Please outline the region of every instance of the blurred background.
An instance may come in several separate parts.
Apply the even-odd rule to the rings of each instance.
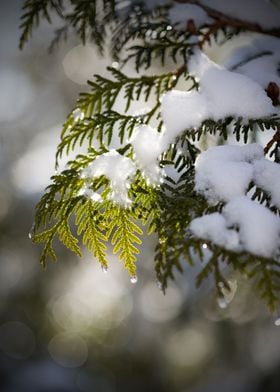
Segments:
[[[132,284],[118,260],[112,255],[108,273],[103,273],[97,262],[85,250],[83,258],[79,260],[57,244],[59,259],[57,264],[49,264],[45,272],[39,263],[40,248],[31,243],[29,235],[34,215],[34,208],[54,170],[54,156],[62,124],[80,92],[86,89],[86,80],[96,73],[104,73],[106,65],[111,65],[110,59],[99,58],[94,47],[89,45],[83,46],[73,38],[50,54],[48,48],[54,28],[44,23],[23,51],[18,51],[20,9],[22,0],[1,1],[0,3],[1,30],[0,49],[0,313],[0,392],[141,392],[212,392],[216,391],[243,392],[280,392],[280,329],[278,316],[269,314],[264,305],[253,295],[246,281],[233,275],[229,277],[232,290],[226,301],[218,303],[210,281],[197,291],[194,286],[194,277],[200,266],[192,268],[186,266],[185,270],[169,288],[165,297],[157,286],[153,266],[154,238],[148,238],[139,259],[137,284]]]

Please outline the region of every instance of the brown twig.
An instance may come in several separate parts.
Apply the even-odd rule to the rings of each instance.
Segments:
[[[275,133],[272,138],[267,144],[264,149],[264,154],[266,155],[269,151],[270,150],[274,143],[280,143],[280,127]]]
[[[240,19],[229,16],[223,13],[205,5],[201,4],[199,0],[175,0],[176,2],[181,3],[188,3],[196,5],[201,8],[206,12],[208,16],[216,20],[216,23],[212,26],[218,26],[217,21],[219,22],[220,27],[232,27],[240,29],[247,31],[260,33],[277,37],[280,37],[280,28],[274,29],[269,29],[267,30],[262,28],[259,24],[250,22]]]

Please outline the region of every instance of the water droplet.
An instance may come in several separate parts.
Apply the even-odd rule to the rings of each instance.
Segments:
[[[118,69],[119,67],[119,63],[115,61],[116,62],[113,62],[111,66],[113,67],[111,68]]]
[[[102,265],[101,268],[104,273],[107,273],[108,271],[108,266],[104,265]]]
[[[274,325],[278,327],[279,325],[280,327],[280,317],[277,317],[274,322]]]
[[[152,40],[153,39],[157,39],[158,35],[159,34],[155,31],[153,31],[151,35]]]
[[[218,282],[218,286],[220,287],[221,293],[223,296],[218,299],[218,302],[219,305],[222,309],[224,306],[224,308],[231,303],[235,296],[237,291],[237,281],[235,280],[228,280],[227,282],[227,286],[224,282]],[[220,306],[219,301],[221,298],[222,300],[221,302],[222,306]]]
[[[170,31],[174,28],[170,25],[168,25],[166,28],[167,31]]]
[[[205,242],[202,246],[203,249],[207,249],[208,247],[208,246]]]
[[[227,302],[225,298],[223,297],[219,297],[217,300],[218,305],[221,309],[225,309],[227,306]]]
[[[157,285],[161,292],[162,291],[163,293],[163,286],[162,282],[159,281],[161,280],[157,280]]]
[[[176,81],[177,80],[177,76],[175,75],[173,75],[172,78],[173,81]]]
[[[136,276],[132,276],[130,279],[130,282],[133,284],[137,283],[138,279],[139,278],[135,275]]]
[[[32,233],[30,231],[28,234],[28,238],[31,239],[32,239]]]
[[[78,120],[83,120],[84,118],[84,112],[79,108],[75,108],[77,109],[73,110],[72,114],[75,122],[80,121]]]

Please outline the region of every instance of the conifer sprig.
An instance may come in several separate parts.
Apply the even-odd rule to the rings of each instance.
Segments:
[[[51,24],[51,12],[54,11],[63,19],[63,0],[26,0],[22,8],[23,12],[21,19],[20,29],[22,31],[19,44],[20,49],[22,49],[28,40],[31,38],[34,27],[38,27],[41,19],[46,19]]]
[[[201,139],[214,134],[223,142],[233,135],[237,141],[248,142],[257,129],[263,132],[269,129],[279,130],[279,116],[259,119],[251,119],[228,117],[215,121],[210,118],[204,121],[196,128],[187,129],[163,151],[156,162],[161,170],[168,169],[175,174],[161,177],[162,182],[151,185],[138,160],[132,137],[140,125],[152,125],[159,132],[164,132],[160,101],[164,94],[175,87],[179,80],[185,82],[186,89],[198,89],[198,83],[194,76],[189,74],[187,64],[194,47],[202,47],[215,41],[219,45],[241,31],[240,25],[220,23],[215,19],[197,28],[194,23],[186,23],[185,29],[170,25],[169,5],[156,7],[152,10],[142,2],[132,2],[109,0],[25,0],[23,8],[20,45],[22,49],[41,19],[52,20],[52,14],[58,14],[64,25],[57,30],[53,45],[57,44],[63,36],[66,40],[70,30],[74,30],[83,43],[90,41],[95,43],[101,53],[111,33],[111,55],[123,65],[128,62],[133,65],[137,72],[159,63],[163,66],[172,63],[178,63],[171,72],[148,75],[129,76],[119,69],[108,67],[109,77],[95,75],[93,80],[89,81],[89,91],[81,94],[74,109],[67,118],[62,131],[56,155],[56,163],[58,168],[60,158],[74,152],[79,154],[67,164],[67,169],[54,175],[50,184],[37,206],[33,236],[33,242],[43,244],[41,262],[45,267],[48,259],[56,260],[55,243],[56,237],[71,251],[81,257],[83,245],[98,260],[104,269],[108,268],[107,251],[109,242],[131,276],[135,279],[137,257],[143,234],[142,226],[146,226],[149,233],[156,233],[158,241],[155,251],[155,271],[161,287],[165,292],[169,279],[175,279],[175,271],[183,272],[185,260],[190,266],[199,260],[204,262],[196,281],[198,286],[208,279],[213,279],[219,298],[230,286],[227,280],[228,270],[233,269],[253,279],[260,295],[273,311],[276,307],[280,290],[279,254],[273,260],[243,252],[233,252],[202,239],[196,239],[188,228],[193,219],[209,213],[222,211],[223,203],[212,206],[201,196],[195,192],[194,179],[195,175],[194,164],[199,153]],[[105,154],[113,152],[120,158],[128,160],[135,170],[126,184],[128,204],[119,204],[114,201],[112,181],[104,175],[97,175],[89,170],[90,175],[85,175],[87,169]],[[254,199],[269,208],[274,214],[279,216],[280,211],[272,202],[269,194],[252,183],[248,190]],[[277,135],[270,143],[268,150],[275,161],[279,162],[279,143]],[[148,103],[150,109],[141,114],[133,113],[133,102]],[[116,109],[118,98],[123,100],[123,109],[120,113]]]

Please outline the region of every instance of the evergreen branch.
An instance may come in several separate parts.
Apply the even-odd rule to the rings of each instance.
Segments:
[[[145,34],[152,31],[156,20],[158,25],[161,25],[161,31],[166,25],[167,12],[170,6],[166,5],[156,7],[152,9],[146,7],[144,3],[138,1],[138,5],[133,3],[128,6],[125,13],[118,18],[115,18],[112,28],[112,33],[111,50],[113,57],[117,60],[119,60],[121,51],[130,40],[145,38]]]
[[[80,248],[78,245],[79,240],[72,235],[70,228],[69,223],[67,219],[65,219],[58,225],[57,229],[57,233],[61,242],[65,245],[64,246],[81,257],[82,255]]]
[[[134,59],[136,71],[139,72],[140,68],[144,67],[146,70],[150,67],[154,59],[159,59],[162,66],[164,66],[166,61],[167,56],[172,58],[173,62],[177,64],[179,55],[180,59],[186,64],[187,60],[191,53],[192,46],[188,43],[183,43],[167,39],[162,41],[151,43],[144,42],[144,45],[135,45],[131,46],[128,50],[133,53],[128,54],[123,63],[126,63],[132,59]]]
[[[235,136],[237,141],[243,139],[244,143],[248,142],[250,132],[254,132],[256,126],[263,132],[269,129],[278,129],[280,117],[274,116],[265,118],[259,119],[252,119],[248,120],[246,119],[229,117],[215,121],[211,119],[204,120],[199,128],[193,129],[189,129],[183,132],[183,137],[189,138],[193,141],[198,140],[204,135],[217,135],[225,141],[231,133]]]
[[[101,263],[102,267],[106,269],[108,265],[106,257],[106,252],[107,248],[105,244],[108,240],[106,233],[106,227],[104,224],[101,209],[102,206],[98,203],[91,200],[82,199],[75,209],[76,221],[78,235],[83,235],[82,240],[83,244],[87,246],[88,249],[98,260]]]
[[[148,76],[144,75],[140,77],[129,77],[120,71],[110,67],[107,67],[108,71],[112,74],[113,80],[108,79],[95,74],[95,81],[89,81],[88,83],[91,88],[90,93],[82,93],[77,105],[84,114],[86,116],[90,117],[95,113],[100,113],[104,111],[111,111],[116,99],[122,90],[124,93],[124,98],[126,102],[125,112],[127,112],[133,100],[139,100],[141,95],[147,101],[153,91],[157,100],[160,96],[171,87],[172,81],[174,74],[171,72],[165,74]]]
[[[53,227],[45,231],[38,234],[34,235],[32,239],[34,243],[39,243],[44,242],[45,244],[42,252],[40,258],[40,263],[42,264],[43,268],[46,268],[46,262],[48,255],[53,261],[57,261],[57,257],[53,249],[53,241],[58,229],[61,222],[57,222]]]
[[[51,19],[50,12],[54,11],[63,19],[63,13],[62,15],[63,7],[63,0],[26,0],[22,8],[23,12],[20,25],[21,33],[19,44],[19,48],[22,49],[27,41],[31,37],[34,27],[38,27],[41,18],[46,19],[51,24]]]
[[[47,188],[45,193],[39,202],[36,207],[36,211],[34,229],[36,231],[42,227],[44,227],[54,219],[58,218],[64,212],[67,207],[68,200],[75,196],[79,190],[83,185],[84,180],[80,178],[79,173],[75,170],[69,169],[71,170],[66,170],[59,174],[55,175],[51,178],[53,182]]]
[[[71,13],[67,14],[65,18],[66,22],[75,29],[83,44],[89,39],[94,42],[102,54],[106,35],[106,25],[99,21],[103,19],[100,15],[101,10],[100,9],[103,2],[103,11],[110,10],[114,15],[115,1],[106,1],[100,2],[96,0],[71,0],[71,4],[73,5],[73,9]]]
[[[276,163],[277,162],[279,162],[279,158],[277,152],[277,150],[280,144],[280,128],[279,126],[271,139],[266,145],[264,149],[264,154],[267,154],[275,143],[276,146],[274,150],[273,149],[270,155],[271,157],[274,155]]]
[[[280,210],[272,203],[271,199],[271,195],[259,187],[256,187],[254,183],[251,183],[249,187],[248,192],[252,190],[254,191],[254,192],[251,197],[252,200],[256,200],[259,202],[257,203],[263,204],[268,208],[275,214],[279,216],[280,216]]]
[[[258,278],[256,287],[258,291],[261,298],[266,302],[268,306],[271,311],[275,311],[277,307],[279,302],[280,284],[280,267],[279,263],[275,262],[259,262],[256,266],[251,273],[251,276],[255,276]]]
[[[204,4],[199,0],[176,0],[176,2],[181,3],[187,3],[194,4],[203,9],[208,15],[210,17],[214,19],[214,24],[218,23],[220,27],[230,27],[246,31],[254,32],[272,36],[276,37],[280,37],[280,29],[266,29],[262,28],[259,24],[250,22],[240,19],[232,17],[214,9],[214,8],[208,6]]]
[[[48,49],[51,54],[54,50],[59,44],[62,39],[66,42],[68,38],[69,28],[69,27],[66,23],[65,25],[55,30],[54,35],[54,37],[51,42]]]
[[[131,277],[136,276],[136,268],[135,263],[137,260],[135,255],[139,253],[139,251],[135,244],[137,245],[142,243],[138,236],[143,234],[142,230],[134,223],[131,216],[131,212],[128,211],[119,207],[116,207],[111,209],[108,222],[108,237],[112,236],[111,240],[113,247],[113,253],[119,253],[120,260],[122,260]]]

